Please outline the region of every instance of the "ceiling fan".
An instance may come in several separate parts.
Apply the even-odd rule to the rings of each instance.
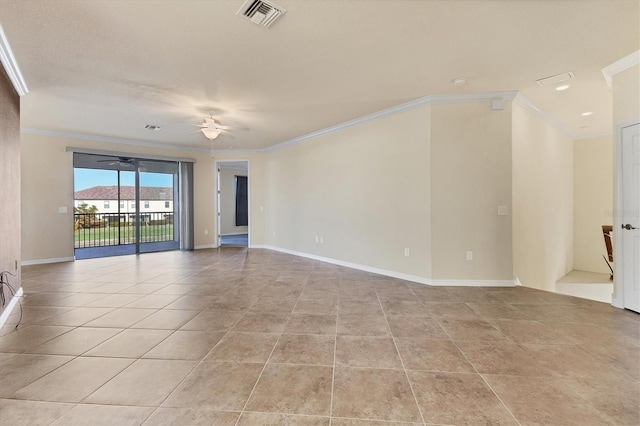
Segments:
[[[219,123],[212,116],[208,117],[205,117],[203,124],[196,125],[200,127],[200,131],[210,140],[215,140],[220,134],[227,131],[228,127],[224,126]]]
[[[131,158],[123,157],[117,157],[117,160],[115,159],[98,160],[97,162],[100,163],[107,163],[111,166],[116,165],[124,167],[130,167],[134,165],[135,163],[135,159]]]

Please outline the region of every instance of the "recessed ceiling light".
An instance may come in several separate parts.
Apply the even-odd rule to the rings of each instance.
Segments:
[[[565,85],[560,85],[555,88],[556,91],[562,91],[566,90],[571,86],[567,84],[563,84]]]
[[[584,112],[580,115],[584,117],[589,116],[593,114],[593,112],[589,111],[585,112]]]
[[[146,124],[144,127],[145,129],[157,131],[161,130],[162,128],[161,126],[155,125]]]
[[[462,78],[457,78],[453,80],[452,79],[452,83],[456,86],[463,86],[467,84],[467,80]]]

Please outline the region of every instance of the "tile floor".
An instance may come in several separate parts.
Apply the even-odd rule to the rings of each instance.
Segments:
[[[636,425],[640,423],[640,315],[600,303],[524,288],[453,288],[429,287],[264,250],[227,248],[186,253],[171,252],[88,260],[23,268],[23,319],[17,332],[18,309],[0,334],[0,422],[5,425],[281,425],[363,425],[422,424],[473,425],[594,425],[605,424]]]

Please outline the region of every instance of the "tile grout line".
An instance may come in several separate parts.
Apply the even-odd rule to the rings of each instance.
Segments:
[[[422,411],[422,409],[419,404],[405,365],[399,350],[388,320],[387,315],[384,309],[377,290],[378,289],[374,289],[378,303],[385,319],[386,324],[397,354],[402,366],[405,377],[408,383],[417,408],[419,413],[422,420],[423,425],[427,425]]]
[[[163,403],[173,395],[174,393],[197,368],[200,367],[206,358],[223,340],[231,331],[246,315],[250,309],[249,307],[241,317],[229,327],[229,329],[204,356],[189,372],[183,379],[179,381],[176,385],[158,405],[144,420],[141,424],[143,424],[150,418],[161,408]],[[201,313],[205,311],[208,307],[201,311]],[[257,302],[256,300],[251,306]]]
[[[437,319],[434,319],[438,325],[442,328],[444,332],[469,364],[470,364],[475,372],[481,379],[507,411],[513,418],[517,424],[521,426],[520,422],[514,414],[500,397],[490,385],[482,374],[480,374],[475,365],[470,361],[466,355],[460,348],[455,340],[451,338],[451,337],[444,327],[443,327]]]
[[[336,363],[337,343],[338,329],[340,313],[340,288],[338,287],[338,298],[336,304],[336,321],[334,341],[333,358],[332,378],[331,387],[330,399],[329,416],[329,426],[332,426],[333,418],[333,410],[334,390],[336,371]],[[338,286],[339,286],[340,281],[338,281]]]
[[[287,326],[291,320],[291,318],[300,298],[303,290],[304,292],[304,286],[303,289],[298,296],[294,305],[291,311],[288,315],[288,318],[273,347],[260,373],[257,378],[247,399],[241,410],[238,418],[235,423],[235,426],[238,426],[241,419],[243,415],[246,411],[246,408],[263,374],[266,369],[273,354]],[[258,298],[254,304],[259,300]],[[306,282],[305,285],[306,288]]]

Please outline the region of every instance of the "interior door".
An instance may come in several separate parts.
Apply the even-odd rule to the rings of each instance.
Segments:
[[[624,307],[640,313],[640,124],[622,128],[622,179],[623,217],[621,234],[623,253],[623,291]]]

